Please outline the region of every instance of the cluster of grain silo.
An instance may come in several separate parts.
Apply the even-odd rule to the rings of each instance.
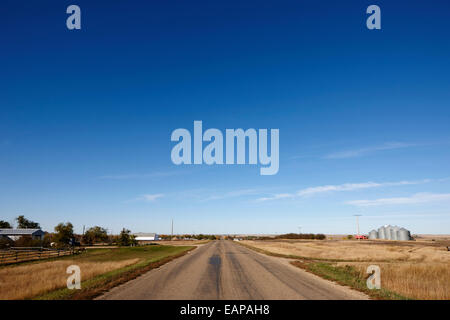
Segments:
[[[386,225],[381,227],[377,230],[373,230],[369,232],[369,239],[379,239],[394,240],[398,240],[403,241],[412,240],[412,238],[409,230],[396,226]]]

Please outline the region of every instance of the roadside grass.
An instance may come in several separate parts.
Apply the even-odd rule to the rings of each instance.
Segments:
[[[419,263],[401,262],[403,263],[377,263],[381,271],[381,282],[382,286],[401,295],[409,297],[413,299],[436,300],[450,300],[450,267],[448,263],[429,262]],[[369,263],[344,263],[354,269],[364,277]],[[337,263],[338,266],[345,264],[343,263]]]
[[[116,260],[128,259],[136,256],[141,258],[139,263],[114,270],[97,276],[82,282],[80,290],[70,290],[65,287],[34,298],[40,300],[59,300],[72,299],[77,300],[92,299],[114,287],[131,280],[150,270],[158,267],[170,261],[183,255],[196,248],[195,246],[147,246],[145,247],[119,248],[117,252],[93,252],[92,257],[95,261],[104,261],[109,259]]]
[[[395,300],[409,300],[409,298],[384,288],[371,290],[367,288],[366,281],[367,278],[363,277],[360,271],[350,265],[340,266],[331,263],[321,262],[303,262],[297,260],[290,263],[295,266],[317,275],[325,279],[333,281],[345,286],[348,286],[354,289],[362,292],[374,299]]]
[[[99,249],[93,249],[77,256],[65,257],[51,261],[45,261],[0,268],[0,278],[7,280],[0,282],[1,299],[41,299],[45,300],[60,299],[91,299],[116,286],[135,278],[148,271],[183,255],[197,247],[191,246],[164,246],[152,245],[152,246]],[[80,290],[68,290],[65,282],[70,275],[65,272],[68,265],[79,265],[81,270],[81,277],[82,281]]]

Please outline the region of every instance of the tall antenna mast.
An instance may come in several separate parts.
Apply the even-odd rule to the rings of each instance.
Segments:
[[[356,218],[357,230],[357,234],[359,237],[360,233],[359,220],[359,218],[361,215],[362,214],[357,214],[353,216],[357,217]]]

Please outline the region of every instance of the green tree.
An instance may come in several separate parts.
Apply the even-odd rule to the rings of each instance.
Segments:
[[[12,228],[9,222],[1,220],[0,221],[0,228]]]
[[[18,225],[19,230],[20,229],[22,228],[24,229],[28,228],[35,229],[40,229],[40,227],[39,223],[26,219],[23,215],[21,215],[16,218]]]
[[[104,242],[108,240],[107,230],[106,229],[99,226],[94,226],[96,227],[89,228],[84,234],[82,239],[84,243],[91,244],[99,242]]]
[[[56,233],[55,234],[53,238],[54,241],[59,245],[69,245],[71,240],[74,236],[73,229],[73,225],[69,222],[65,223],[67,224],[62,223],[58,224],[54,229]]]
[[[136,238],[132,235],[130,230],[123,228],[119,236],[118,243],[121,246],[129,246],[134,245],[138,242],[134,239]]]

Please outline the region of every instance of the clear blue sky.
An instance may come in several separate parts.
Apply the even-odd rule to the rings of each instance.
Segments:
[[[450,6],[448,1],[164,1],[8,1],[1,1],[0,36],[0,219],[11,221],[20,214],[38,222],[49,232],[57,223],[71,221],[79,233],[83,226],[101,225],[116,233],[123,227],[138,231],[169,233],[171,217],[175,220],[175,233],[270,233],[301,232],[355,233],[354,214],[361,214],[361,230],[367,232],[383,224],[398,224],[416,233],[450,233]],[[175,166],[170,160],[171,132],[178,127],[192,130],[193,120],[202,120],[204,128],[280,128],[280,170],[276,176],[260,176],[258,166]],[[82,13],[82,30],[70,31],[65,27],[66,8],[71,4],[80,5]],[[381,6],[382,30],[369,31],[365,25],[366,9],[371,3]]]

